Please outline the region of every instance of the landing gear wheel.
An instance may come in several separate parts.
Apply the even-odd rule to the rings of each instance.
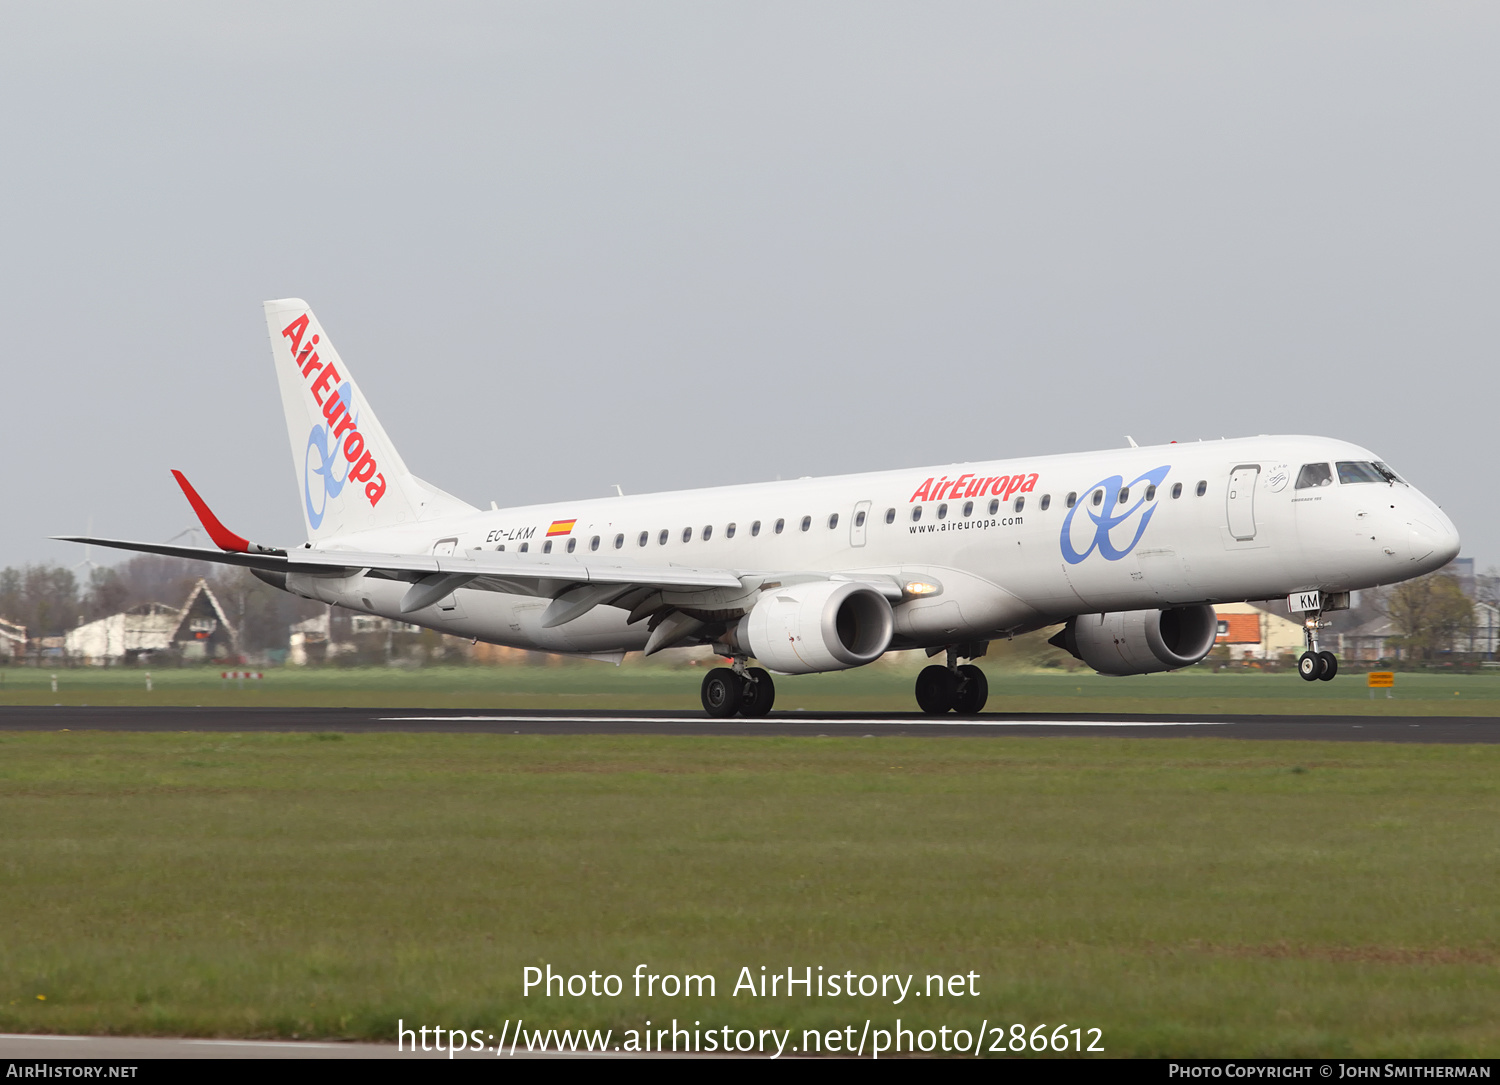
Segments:
[[[935,715],[943,714],[951,710],[954,706],[958,682],[954,674],[944,666],[932,665],[921,671],[916,681],[915,693],[918,704],[924,713]]]
[[[982,711],[987,700],[988,690],[987,678],[981,669],[971,663],[957,667],[958,686],[953,701],[953,710],[960,715],[974,715]]]
[[[743,690],[739,712],[746,718],[758,718],[766,716],[771,710],[775,696],[775,689],[771,675],[763,668],[748,668],[746,672],[747,680],[742,682]]]
[[[701,697],[704,708],[711,718],[730,718],[740,709],[743,697],[743,680],[732,669],[719,667],[710,670],[703,680],[701,691]]]
[[[1325,665],[1317,654],[1309,651],[1303,653],[1298,659],[1298,673],[1305,681],[1313,681],[1318,679]]]
[[[1336,675],[1338,671],[1338,663],[1336,655],[1329,651],[1322,651],[1317,654],[1320,664],[1320,668],[1317,678],[1322,681],[1331,681]]]

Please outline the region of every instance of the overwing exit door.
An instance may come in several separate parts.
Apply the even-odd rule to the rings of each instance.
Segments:
[[[851,521],[850,534],[850,546],[855,547],[861,547],[865,545],[868,516],[872,503],[869,499],[856,504]]]

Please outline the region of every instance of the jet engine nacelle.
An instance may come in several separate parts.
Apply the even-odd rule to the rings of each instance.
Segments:
[[[819,581],[766,591],[734,629],[730,640],[772,671],[785,674],[801,674],[847,669],[869,663],[882,656],[892,637],[894,624],[891,606],[883,595],[869,586],[846,581]]]
[[[1202,660],[1214,645],[1217,633],[1217,615],[1211,606],[1201,605],[1158,610],[1145,610],[1076,616],[1069,620],[1064,630],[1049,642],[1064,648],[1100,673],[1119,676],[1160,672],[1192,665]]]

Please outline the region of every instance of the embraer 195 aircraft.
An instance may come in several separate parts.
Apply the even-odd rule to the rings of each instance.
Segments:
[[[1062,455],[480,510],[412,475],[306,302],[289,298],[264,304],[309,540],[289,549],[251,543],[226,529],[179,472],[175,476],[218,549],[70,537],[74,541],[245,566],[268,584],[303,597],[487,642],[618,661],[627,653],[706,644],[733,664],[712,669],[702,681],[702,702],[710,716],[765,716],[774,703],[773,677],[861,667],[892,650],[921,649],[947,658],[918,675],[915,698],[925,713],[978,713],[988,698],[985,674],[972,663],[992,640],[1062,623],[1053,641],[1104,675],[1142,674],[1195,665],[1216,643],[1215,602],[1287,597],[1290,610],[1304,614],[1306,648],[1298,668],[1307,681],[1333,678],[1338,661],[1316,644],[1322,613],[1347,607],[1349,591],[1397,582],[1440,568],[1459,552],[1459,536],[1446,514],[1367,450],[1341,441],[1309,436],[1270,436]]]

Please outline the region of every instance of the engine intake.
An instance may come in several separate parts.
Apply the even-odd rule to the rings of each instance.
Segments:
[[[1173,670],[1200,662],[1213,647],[1217,634],[1217,616],[1211,605],[1200,605],[1158,610],[1146,610],[1075,616],[1049,643],[1066,650],[1102,674],[1122,676]]]
[[[730,644],[747,652],[772,671],[785,674],[814,673],[852,668],[872,662],[884,653],[893,635],[893,613],[884,595],[869,586],[845,581],[822,581],[794,585],[766,592],[731,631]]]

